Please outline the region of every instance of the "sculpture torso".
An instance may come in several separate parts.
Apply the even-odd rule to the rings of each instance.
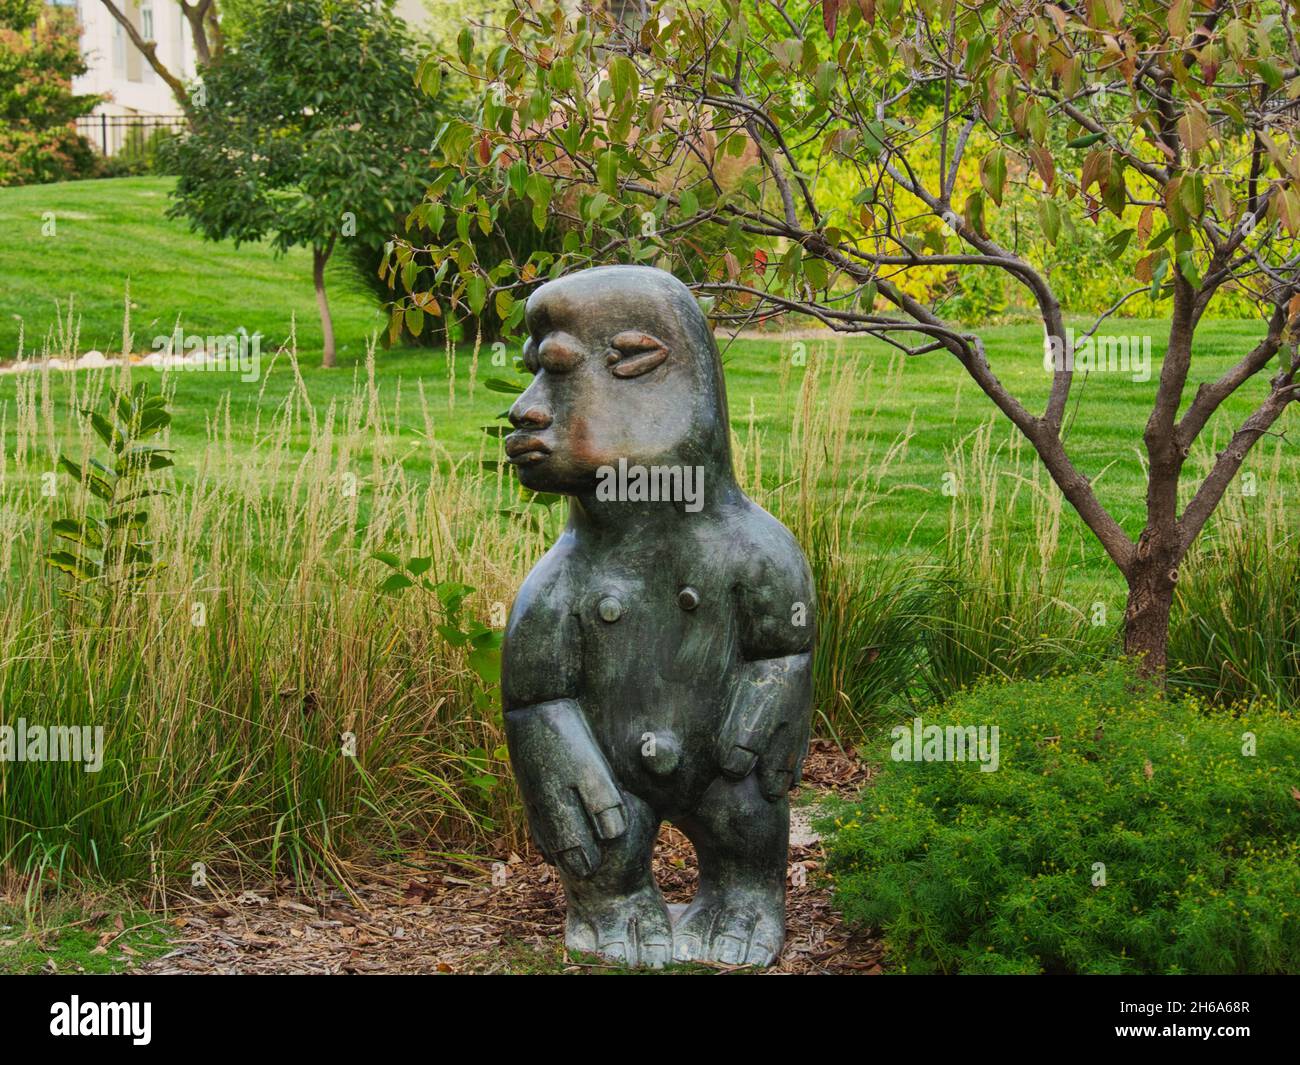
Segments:
[[[507,633],[510,672],[525,671],[541,696],[540,677],[547,676],[548,699],[562,693],[578,700],[618,781],[668,819],[690,810],[721,771],[713,752],[726,712],[737,667],[757,643],[755,616],[766,607],[761,590],[766,571],[801,565],[798,548],[783,526],[737,491],[718,514],[680,516],[671,538],[649,537],[641,527],[603,532],[569,528],[528,577],[519,594]],[[534,643],[523,662],[515,648],[515,634],[527,631]],[[683,752],[707,752],[706,757],[683,757]]]

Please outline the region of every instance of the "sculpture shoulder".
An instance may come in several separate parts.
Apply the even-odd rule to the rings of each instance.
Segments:
[[[572,612],[573,588],[572,537],[562,536],[532,570],[521,586],[507,621],[502,661],[502,695],[507,709],[573,696],[576,692],[581,659],[580,633]]]
[[[804,553],[792,533],[772,515],[751,501],[746,500],[730,521],[732,540],[732,587],[740,618],[742,654],[750,660],[783,656],[811,650],[815,639],[815,604],[812,574]]]

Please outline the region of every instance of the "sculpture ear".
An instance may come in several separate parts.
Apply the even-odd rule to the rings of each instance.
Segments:
[[[613,376],[623,378],[638,377],[656,368],[668,358],[669,352],[665,344],[654,336],[643,332],[632,330],[619,333],[611,341],[611,351],[605,358]]]

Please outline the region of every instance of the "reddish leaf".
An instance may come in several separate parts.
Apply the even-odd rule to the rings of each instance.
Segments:
[[[836,33],[839,9],[842,0],[822,0],[822,7],[823,25],[829,37],[834,38]]]

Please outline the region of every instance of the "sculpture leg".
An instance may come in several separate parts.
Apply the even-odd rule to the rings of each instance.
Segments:
[[[567,910],[565,943],[570,950],[596,954],[634,966],[661,967],[670,960],[672,947],[672,924],[666,904],[652,874],[651,863],[659,822],[649,805],[624,791],[624,807],[628,822],[627,830],[616,839],[601,843],[602,859],[595,873],[582,879],[558,869],[566,892]]]
[[[732,964],[770,965],[783,949],[785,925],[785,884],[788,853],[789,809],[786,797],[771,802],[762,796],[755,775],[736,781],[720,778],[711,785],[693,814],[675,821],[695,846],[700,866],[700,890],[674,928],[674,958],[679,961],[704,960]]]

